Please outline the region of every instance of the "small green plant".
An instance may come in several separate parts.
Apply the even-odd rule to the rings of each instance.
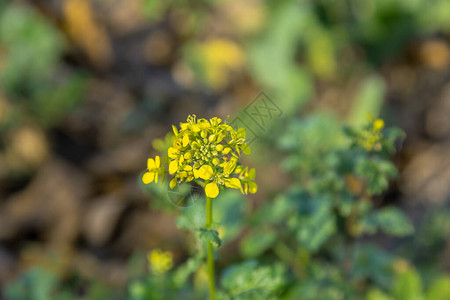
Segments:
[[[207,267],[209,283],[210,299],[215,299],[213,243],[220,247],[221,242],[218,232],[212,228],[213,220],[212,216],[213,204],[212,200],[218,196],[220,187],[238,189],[244,194],[257,192],[257,186],[255,182],[255,170],[238,164],[241,153],[249,155],[251,151],[245,140],[246,132],[244,128],[234,129],[220,118],[204,119],[197,119],[195,115],[189,115],[186,123],[181,123],[179,128],[173,126],[174,137],[172,146],[168,150],[162,164],[159,156],[148,159],[147,171],[142,178],[144,185],[153,182],[163,181],[167,173],[173,176],[169,184],[172,189],[184,182],[194,182],[203,188],[206,196],[206,221],[205,228],[200,228],[200,237],[207,240]]]
[[[395,263],[396,269],[396,274],[392,286],[386,291],[377,288],[373,288],[369,290],[366,296],[365,300],[401,300],[405,299],[418,300],[446,300],[450,299],[450,276],[439,274],[429,283],[427,288],[425,288],[425,284],[417,270],[410,266],[406,261],[400,259]]]

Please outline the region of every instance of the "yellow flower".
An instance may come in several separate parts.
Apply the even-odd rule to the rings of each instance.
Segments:
[[[374,121],[373,126],[374,130],[379,131],[383,129],[384,127],[384,121],[382,119],[378,119]]]
[[[384,121],[381,119],[372,120],[374,119],[370,116],[369,117],[370,123],[363,128],[363,129],[358,131],[356,138],[356,143],[362,147],[367,151],[379,151],[383,148],[381,142],[383,135],[381,131],[384,127]]]
[[[246,133],[244,128],[234,129],[219,118],[215,117],[209,120],[205,119],[197,119],[195,115],[188,116],[186,123],[181,123],[179,129],[174,126],[173,130],[175,137],[172,147],[168,149],[169,163],[169,173],[175,176],[176,180],[171,181],[170,186],[175,187],[177,182],[203,179],[206,183],[205,188],[205,193],[207,197],[214,198],[218,195],[220,186],[242,190],[242,186],[239,178],[232,178],[233,172],[237,165],[241,153],[250,154],[250,148],[245,142]]]
[[[147,164],[147,169],[148,171],[143,175],[142,180],[144,184],[148,184],[154,181],[155,181],[156,184],[158,181],[159,175],[163,175],[164,177],[164,168],[161,168],[161,163],[160,158],[161,157],[157,156],[153,159],[151,158],[148,159]]]
[[[167,251],[163,251],[159,249],[155,249],[148,253],[147,258],[148,258],[149,266],[150,270],[154,273],[158,275],[164,274],[165,273],[170,270],[173,266],[173,256],[171,252]]]
[[[236,71],[242,68],[245,61],[245,54],[239,46],[231,40],[221,39],[214,39],[201,43],[196,47],[196,51],[202,63],[201,67],[203,68],[206,81],[212,87],[216,89],[221,89],[225,87],[230,78],[230,72]]]

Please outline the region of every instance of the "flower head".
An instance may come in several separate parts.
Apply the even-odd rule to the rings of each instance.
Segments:
[[[245,143],[246,133],[245,128],[240,128],[236,130],[219,118],[214,117],[209,120],[205,119],[197,119],[195,115],[188,116],[186,123],[180,123],[180,127],[173,126],[174,137],[172,146],[168,150],[168,154],[167,161],[169,174],[174,176],[169,184],[170,188],[174,188],[178,183],[203,180],[205,192],[207,197],[214,198],[218,195],[220,186],[241,190],[245,195],[249,190],[251,194],[257,191],[257,186],[254,181],[255,175],[254,169],[250,170],[239,165],[238,161],[242,153],[249,155],[251,151],[249,146]],[[147,182],[151,182],[151,175],[148,175]],[[152,172],[150,168],[146,174]]]
[[[159,249],[155,249],[148,253],[147,258],[148,258],[149,266],[150,270],[154,273],[158,275],[164,274],[165,273],[173,267],[173,256],[171,252],[167,251],[163,251]]]
[[[377,119],[372,121],[364,128],[358,134],[356,141],[357,144],[361,146],[368,151],[379,151],[382,149],[381,140],[383,136],[381,131],[383,130],[384,126],[384,121],[381,119]]]

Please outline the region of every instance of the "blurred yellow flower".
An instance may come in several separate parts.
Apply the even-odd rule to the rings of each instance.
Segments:
[[[364,129],[359,132],[357,140],[357,144],[358,144],[368,151],[379,151],[382,149],[381,140],[383,136],[381,131],[384,127],[384,121],[381,119],[372,120],[374,119],[370,116],[368,117],[370,121],[368,125],[364,127]]]
[[[229,82],[230,72],[239,70],[243,65],[245,61],[245,55],[242,49],[237,44],[230,40],[224,39],[213,39],[202,43],[197,46],[197,54],[202,61],[206,80],[214,89],[221,89]]]
[[[374,121],[373,126],[374,130],[379,131],[383,129],[384,127],[384,121],[382,119],[378,119]]]
[[[409,263],[406,259],[402,258],[399,258],[394,261],[393,266],[394,271],[399,274],[403,273],[409,270],[411,267]]]
[[[167,251],[163,251],[159,249],[155,249],[150,252],[149,252],[147,256],[150,270],[155,274],[160,275],[165,273],[170,270],[173,266],[173,256],[171,252]]]
[[[317,29],[309,33],[308,42],[306,46],[307,54],[307,59],[310,66],[313,72],[320,78],[331,78],[335,74],[337,67],[335,57],[335,51],[333,42],[330,37],[326,32],[322,30]]]

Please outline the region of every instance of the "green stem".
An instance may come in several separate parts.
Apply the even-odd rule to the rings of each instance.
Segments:
[[[210,299],[215,300],[215,294],[214,271],[214,267],[213,246],[212,244],[209,240],[207,243],[207,270],[209,282]],[[212,219],[212,200],[210,197],[206,197],[206,229],[209,230],[211,229]]]

